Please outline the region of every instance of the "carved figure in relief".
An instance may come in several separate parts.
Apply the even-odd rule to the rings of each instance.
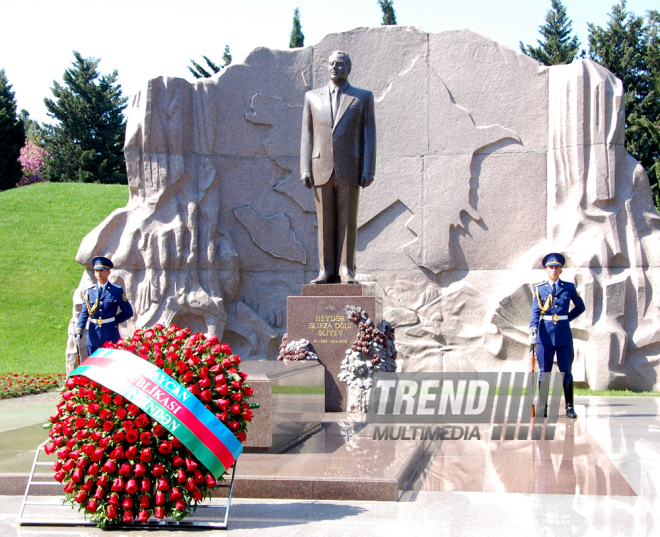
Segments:
[[[351,86],[347,81],[351,68],[351,59],[345,52],[335,51],[330,55],[328,65],[330,80],[328,86],[306,92],[303,110],[301,145],[301,180],[306,187],[313,188],[318,220],[319,276],[311,282],[316,284],[335,283],[355,283],[355,261],[357,241],[357,217],[360,187],[365,188],[373,182],[375,173],[376,143],[373,92]]]
[[[74,343],[78,345],[88,320],[89,324],[87,350],[89,356],[107,342],[117,342],[120,338],[118,324],[130,319],[133,315],[133,310],[122,287],[114,284],[108,280],[113,264],[109,258],[99,256],[93,259],[93,268],[97,284],[84,291],[82,309],[76,327],[74,338]]]
[[[537,356],[541,380],[544,373],[550,373],[556,353],[559,370],[564,373],[563,386],[567,418],[576,418],[573,401],[573,379],[571,370],[574,357],[573,338],[569,323],[585,311],[585,305],[574,284],[559,280],[565,261],[564,255],[552,253],[545,256],[542,263],[549,280],[535,287],[530,326],[530,340],[537,345]],[[575,306],[569,311],[571,301]]]

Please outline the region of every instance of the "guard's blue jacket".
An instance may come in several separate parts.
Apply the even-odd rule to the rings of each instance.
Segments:
[[[556,284],[557,290],[556,294],[550,299],[552,292],[552,285],[548,281],[535,287],[532,308],[532,315],[530,323],[530,328],[538,327],[536,342],[543,345],[560,347],[573,345],[573,338],[569,323],[585,311],[585,306],[573,283],[557,280]],[[547,320],[547,316],[567,316],[566,320]],[[548,304],[548,309],[542,314],[540,309]],[[569,311],[571,300],[575,306]],[[537,291],[540,302],[537,298]]]
[[[76,331],[82,334],[88,319],[115,319],[101,324],[90,321],[88,333],[88,347],[101,347],[108,341],[115,342],[120,339],[118,324],[133,317],[133,309],[124,292],[122,287],[108,282],[100,297],[98,297],[98,290],[97,286],[92,286],[83,293],[83,306],[77,324]],[[98,298],[98,306],[96,303]]]

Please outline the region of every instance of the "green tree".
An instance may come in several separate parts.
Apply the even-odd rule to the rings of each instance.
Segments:
[[[605,67],[622,80],[624,88],[626,149],[642,164],[648,173],[656,207],[660,208],[660,190],[658,184],[660,174],[660,12],[650,10],[647,23],[644,18],[626,10],[626,1],[614,5],[606,29],[589,24],[589,37],[590,57]]]
[[[544,39],[536,41],[540,46],[524,45],[521,41],[519,45],[522,52],[532,57],[546,66],[571,63],[578,54],[580,44],[577,37],[572,35],[572,21],[568,18],[566,9],[560,0],[551,0],[551,9],[546,12],[546,23],[538,28]]]
[[[395,12],[393,5],[393,0],[378,0],[378,3],[381,8],[383,15],[381,25],[397,25],[396,17]]]
[[[203,78],[210,78],[232,62],[232,57],[229,46],[225,44],[224,52],[222,57],[223,65],[216,64],[206,56],[202,55],[202,57],[205,61],[207,65],[207,68],[203,67],[198,63],[191,59],[192,67],[187,65],[187,68],[193,75],[196,79]]]
[[[295,48],[304,47],[304,35],[301,30],[302,26],[301,25],[299,8],[297,6],[294,10],[293,25],[291,33],[290,38],[289,48]]]
[[[29,112],[22,108],[18,116],[23,123],[25,127],[26,136],[30,142],[40,147],[43,147],[43,142],[40,130],[41,130],[41,126],[39,124],[36,120],[31,119]]]
[[[43,173],[44,179],[51,181],[64,181],[111,183],[127,184],[127,179],[123,149],[126,127],[123,112],[126,107],[127,98],[123,97],[121,87],[117,82],[117,70],[108,75],[101,75],[97,69],[101,59],[84,58],[74,50],[75,60],[70,68],[66,69],[63,76],[64,86],[55,81],[52,90],[55,99],[44,99],[50,117],[58,122],[52,125],[45,125],[42,129],[44,148],[49,154]]]
[[[0,191],[15,187],[22,177],[22,168],[19,161],[20,151],[25,143],[25,131],[23,123],[17,116],[16,111],[15,94],[11,90],[12,86],[8,82],[4,69],[0,69]]]

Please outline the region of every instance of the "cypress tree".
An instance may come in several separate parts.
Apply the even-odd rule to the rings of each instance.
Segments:
[[[0,191],[15,187],[22,177],[22,168],[19,161],[20,151],[25,143],[25,131],[23,123],[17,116],[16,111],[15,94],[11,90],[12,86],[8,82],[4,69],[0,69]]]
[[[187,65],[187,68],[193,75],[196,79],[205,78],[210,78],[221,70],[226,66],[230,64],[232,60],[232,56],[228,45],[225,45],[224,52],[222,57],[224,64],[222,65],[218,65],[206,56],[202,55],[202,58],[206,61],[207,68],[203,67],[198,63],[191,59],[192,67]]]
[[[304,47],[304,35],[301,29],[302,28],[300,18],[299,8],[297,6],[294,10],[293,25],[291,33],[290,38],[289,48],[295,48]]]
[[[397,25],[396,17],[393,5],[393,0],[378,0],[378,3],[381,8],[383,14],[382,19],[381,25]]]
[[[572,21],[568,18],[566,9],[560,0],[551,0],[551,9],[547,11],[545,24],[538,28],[545,40],[537,40],[539,47],[534,47],[530,45],[525,46],[521,41],[519,45],[522,52],[532,57],[546,66],[570,63],[578,55],[579,43],[577,36],[572,36]]]
[[[648,12],[648,25],[643,18],[626,10],[626,1],[614,5],[606,29],[589,24],[589,42],[591,59],[601,64],[622,80],[624,88],[626,139],[626,148],[644,167],[648,174],[654,196],[656,207],[660,209],[660,191],[658,183],[660,175],[660,13],[656,11]]]
[[[55,80],[52,90],[55,99],[44,99],[50,117],[56,120],[56,124],[43,126],[44,149],[50,154],[45,163],[44,178],[50,181],[94,182],[127,184],[123,146],[125,135],[125,122],[123,111],[126,107],[127,98],[123,97],[121,87],[117,82],[117,70],[108,75],[100,75],[97,69],[100,59],[84,58],[74,50],[75,60],[63,75],[63,86]]]

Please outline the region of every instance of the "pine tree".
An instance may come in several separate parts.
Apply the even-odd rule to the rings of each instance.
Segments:
[[[36,120],[31,119],[29,112],[23,108],[18,115],[19,119],[23,122],[25,128],[26,134],[27,139],[34,144],[40,147],[43,145],[43,142],[41,134],[41,128],[39,124]]]
[[[188,66],[186,67],[193,75],[196,79],[205,78],[210,78],[232,62],[232,56],[228,45],[225,45],[224,52],[222,58],[224,65],[218,65],[206,56],[202,55],[202,56],[211,72],[209,71],[198,63],[191,59],[192,67]]]
[[[20,151],[25,143],[25,132],[23,123],[17,116],[16,111],[15,94],[11,90],[12,86],[8,82],[4,69],[0,69],[0,191],[15,187],[22,177],[22,168],[19,161]]]
[[[43,173],[45,180],[127,184],[123,146],[125,135],[125,119],[123,115],[127,100],[122,94],[121,86],[117,82],[117,70],[108,75],[100,75],[97,69],[101,59],[84,58],[74,50],[75,60],[63,75],[64,86],[55,81],[52,90],[55,99],[44,99],[50,117],[59,123],[43,126],[44,149],[49,153]]]
[[[660,210],[660,189],[658,183],[660,176],[660,14],[656,11],[648,12],[648,25],[643,18],[626,10],[626,1],[613,6],[607,28],[601,28],[589,23],[589,42],[591,59],[601,64],[623,81],[626,122],[626,148],[644,167],[648,173],[656,205]]]
[[[383,15],[381,25],[397,25],[396,17],[393,5],[393,0],[378,0],[378,3],[381,8]]]
[[[290,38],[289,48],[295,48],[304,47],[304,35],[301,30],[302,26],[301,25],[299,8],[297,6],[294,10],[293,25],[291,33]]]
[[[539,32],[545,37],[543,41],[537,40],[539,47],[525,46],[521,41],[519,45],[522,52],[532,57],[546,66],[570,63],[578,55],[579,43],[577,36],[572,36],[572,21],[568,18],[566,9],[560,0],[551,0],[551,9],[547,11],[545,24],[539,27]]]

